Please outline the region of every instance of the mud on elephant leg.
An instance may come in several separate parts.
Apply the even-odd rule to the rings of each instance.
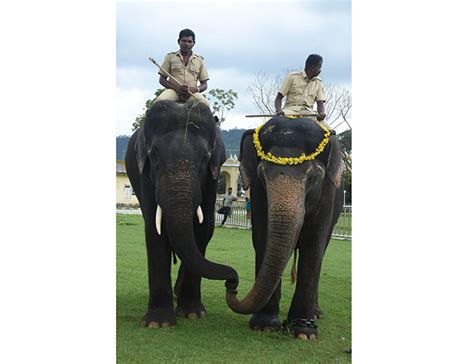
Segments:
[[[174,289],[177,299],[176,315],[179,317],[184,317],[192,319],[196,319],[198,317],[203,317],[207,315],[206,309],[205,308],[201,301],[201,278],[194,275],[185,269],[186,268],[181,264]]]

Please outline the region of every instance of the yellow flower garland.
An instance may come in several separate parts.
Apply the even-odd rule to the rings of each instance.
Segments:
[[[266,153],[263,149],[259,140],[259,130],[266,124],[263,124],[256,128],[253,136],[253,140],[258,156],[263,160],[273,163],[281,165],[294,165],[302,163],[305,161],[314,160],[316,156],[322,153],[329,140],[330,132],[325,126],[318,122],[316,123],[322,128],[325,133],[324,138],[313,153],[309,155],[305,155],[303,152],[299,157],[278,157],[271,154],[270,152]]]

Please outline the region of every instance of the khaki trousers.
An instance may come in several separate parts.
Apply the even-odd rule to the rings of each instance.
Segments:
[[[184,102],[181,98],[177,92],[171,89],[167,89],[161,93],[153,102],[154,103],[159,100],[168,100],[180,102]],[[209,104],[207,99],[200,93],[194,93],[194,95],[189,97],[205,104],[209,107]]]

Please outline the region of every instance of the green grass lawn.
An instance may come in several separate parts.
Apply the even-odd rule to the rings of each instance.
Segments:
[[[314,341],[302,341],[277,333],[266,333],[254,332],[248,328],[249,315],[240,315],[232,312],[226,305],[224,281],[202,280],[202,300],[208,312],[208,317],[195,320],[178,318],[177,326],[166,329],[152,329],[140,327],[140,322],[147,308],[147,277],[146,254],[142,217],[138,215],[117,215],[117,361],[123,363],[181,362],[204,363],[274,362],[279,363],[345,363],[351,361],[351,356],[343,351],[351,346],[351,246],[349,241],[331,241],[324,260],[320,284],[320,304],[325,314],[324,318],[318,321],[318,338]],[[251,287],[254,279],[254,257],[250,230],[226,228],[217,228],[209,245],[206,256],[213,261],[229,265],[237,270],[240,280],[238,299],[242,299]],[[283,276],[280,320],[286,318],[295,286],[290,283],[290,263]],[[174,282],[179,264],[171,268]]]

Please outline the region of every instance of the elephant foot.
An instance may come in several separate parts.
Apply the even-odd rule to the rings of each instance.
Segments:
[[[170,327],[176,325],[176,316],[172,308],[157,308],[155,309],[150,309],[145,315],[141,323],[142,326],[152,328],[165,328]]]
[[[285,320],[283,323],[283,331],[286,335],[291,332],[295,338],[305,341],[310,340],[316,340],[317,334],[317,324],[315,319],[294,319],[290,321]]]
[[[204,317],[207,315],[207,311],[202,303],[195,303],[197,304],[182,305],[178,305],[176,309],[176,315],[177,317],[181,317],[188,318],[193,320],[199,317]]]
[[[281,327],[281,323],[276,314],[270,314],[266,313],[266,314],[257,313],[253,314],[249,322],[249,325],[251,329],[256,331],[271,332],[279,331]]]

